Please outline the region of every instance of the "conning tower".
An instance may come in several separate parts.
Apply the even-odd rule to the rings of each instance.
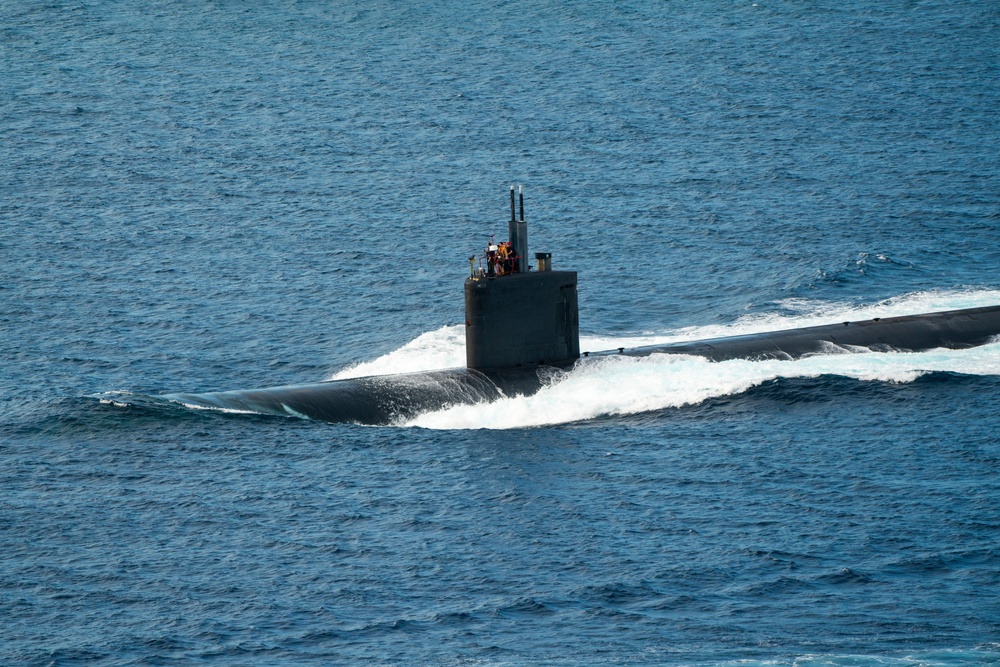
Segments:
[[[467,367],[471,369],[488,370],[546,365],[569,366],[579,358],[579,324],[577,298],[577,273],[573,271],[552,271],[550,253],[536,253],[537,270],[532,271],[528,261],[527,225],[524,219],[523,190],[519,188],[520,218],[515,220],[514,187],[510,187],[511,216],[508,225],[509,241],[494,244],[491,236],[485,255],[486,267],[475,268],[475,257],[470,258],[470,277],[464,281]]]

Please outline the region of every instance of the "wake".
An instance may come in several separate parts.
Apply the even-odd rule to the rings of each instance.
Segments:
[[[552,371],[544,387],[533,396],[513,396],[489,403],[455,406],[420,415],[398,425],[440,429],[502,429],[540,426],[695,405],[714,398],[741,394],[763,383],[780,378],[813,378],[824,375],[836,375],[863,381],[906,383],[930,372],[947,372],[971,375],[1000,375],[1000,342],[965,350],[936,349],[918,353],[862,352],[833,349],[834,354],[808,357],[796,360],[732,360],[715,363],[699,357],[659,354],[643,357],[619,357],[583,358],[570,372]],[[748,316],[728,325],[717,325],[617,336],[581,336],[581,350],[595,351],[798,328],[835,322],[986,306],[1000,302],[999,290],[913,293],[866,306],[790,299],[778,305],[791,315],[773,314]],[[432,370],[465,365],[464,326],[447,326],[422,335],[387,355],[345,369],[329,379]]]

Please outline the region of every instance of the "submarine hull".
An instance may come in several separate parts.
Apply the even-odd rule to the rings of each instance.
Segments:
[[[644,356],[657,353],[695,355],[718,361],[734,359],[794,359],[809,355],[829,353],[839,347],[844,349],[861,348],[873,351],[897,351],[912,352],[939,348],[962,349],[986,344],[1000,334],[1000,305],[925,314],[872,319],[778,331],[640,347],[617,352],[602,352],[597,355],[621,353],[632,356]]]
[[[399,424],[425,412],[438,410],[454,405],[488,403],[504,397],[535,394],[545,383],[545,366],[486,371],[461,368],[415,373],[366,377],[260,389],[191,394],[168,394],[160,398],[197,408],[299,417],[330,422],[346,422],[373,425]],[[858,321],[795,329],[592,353],[588,356],[679,354],[699,356],[714,361],[737,359],[793,359],[845,349],[912,352],[938,348],[962,349],[987,344],[1000,334],[1000,306]]]
[[[508,396],[534,394],[543,385],[538,369],[519,369],[508,371],[484,372],[461,368],[434,371],[366,377],[257,389],[190,394],[178,393],[159,397],[194,408],[297,417],[337,423],[355,423],[369,425],[388,425],[402,423],[420,414],[452,405],[486,403]]]

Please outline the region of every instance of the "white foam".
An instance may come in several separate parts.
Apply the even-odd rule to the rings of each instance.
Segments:
[[[373,360],[356,364],[334,374],[326,379],[333,380],[378,375],[413,372],[465,366],[464,325],[443,327],[423,334],[396,350]]]
[[[967,350],[936,350],[919,353],[849,353],[815,356],[793,361],[759,361],[735,360],[717,363],[694,357],[661,354],[641,358],[617,356],[585,359],[570,373],[554,372],[551,382],[534,396],[506,398],[491,404],[455,407],[417,417],[406,425],[434,428],[515,428],[576,421],[606,415],[629,414],[699,403],[710,398],[741,393],[770,379],[810,377],[829,374],[855,378],[864,381],[909,382],[930,371],[944,371],[976,375],[1000,375],[1000,343]],[[1000,290],[956,290],[913,293],[866,305],[790,299],[778,304],[786,313],[748,315],[731,324],[694,327],[661,332],[646,332],[619,336],[593,335],[581,336],[581,350],[595,351],[779,330],[841,322],[995,305],[1000,303]],[[460,324],[425,333],[391,353],[337,372],[331,379],[429,370],[465,366],[464,327]]]
[[[260,413],[256,411],[247,409],[228,408],[220,406],[214,406],[195,404],[178,400],[171,400],[170,402],[181,406],[187,409],[198,411],[216,412],[225,414],[244,415],[255,415]]]
[[[126,408],[131,405],[127,402],[115,401],[115,400],[100,398],[99,401],[100,404],[108,405],[112,405],[116,407],[122,408]]]
[[[739,394],[766,381],[778,378],[802,378],[835,375],[866,381],[911,382],[927,372],[944,371],[975,375],[1000,375],[1000,343],[993,344],[966,350],[934,350],[918,353],[849,353],[815,356],[792,361],[772,360],[757,361],[741,360],[711,362],[699,357],[660,354],[643,357],[616,356],[588,359],[532,396],[519,396],[474,406],[463,405],[421,415],[405,425],[436,429],[500,429],[538,426],[584,420],[606,415],[624,415],[701,403],[710,398]]]
[[[131,397],[136,396],[133,392],[125,390],[113,390],[94,395],[98,400],[100,404],[107,405],[111,405],[120,408],[128,408],[131,404]],[[117,397],[121,397],[119,401]]]

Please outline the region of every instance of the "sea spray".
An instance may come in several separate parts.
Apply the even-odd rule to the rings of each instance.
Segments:
[[[579,421],[609,415],[632,414],[698,404],[708,399],[739,394],[768,381],[783,378],[808,378],[833,375],[868,381],[908,383],[929,372],[948,372],[972,375],[1000,375],[1000,344],[994,343],[966,350],[938,349],[919,353],[853,352],[844,350],[836,354],[810,356],[796,360],[735,360],[712,362],[699,357],[657,354],[641,358],[618,356],[582,360],[572,371],[559,374],[554,381],[534,395],[510,397],[489,404],[456,406],[418,416],[406,425],[445,429],[488,428],[494,429],[530,427]]]

